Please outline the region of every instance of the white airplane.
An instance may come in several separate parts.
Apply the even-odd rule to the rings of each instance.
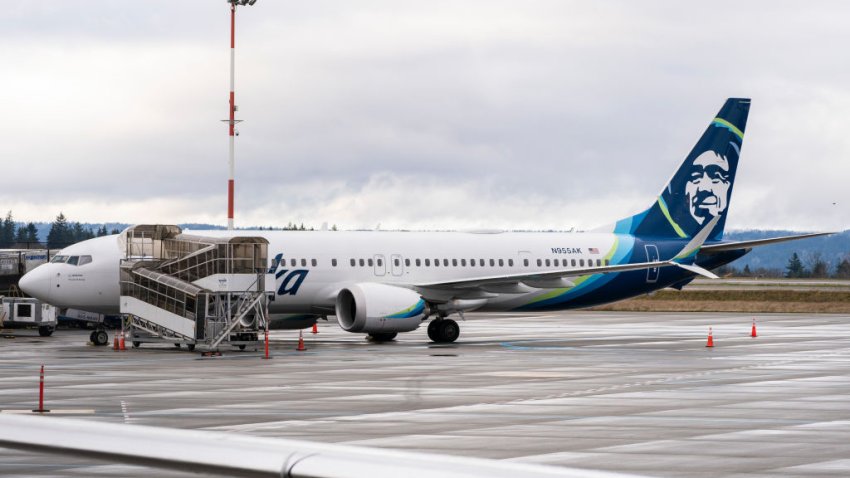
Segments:
[[[348,332],[369,334],[374,340],[392,340],[398,333],[414,331],[429,317],[428,337],[435,342],[454,342],[459,336],[459,325],[448,316],[473,311],[560,310],[593,306],[629,298],[667,287],[681,288],[698,276],[717,277],[708,270],[730,263],[756,246],[828,234],[818,233],[742,242],[723,242],[722,238],[750,105],[749,99],[728,99],[660,194],[645,211],[591,232],[549,233],[466,233],[291,231],[192,231],[210,237],[259,236],[269,241],[269,273],[274,273],[276,297],[269,307],[273,325],[302,328],[313,324],[319,317],[336,316],[341,327]],[[110,314],[119,314],[119,261],[125,258],[126,231],[121,234],[92,239],[65,248],[50,262],[24,275],[19,284],[23,292],[56,306]]]

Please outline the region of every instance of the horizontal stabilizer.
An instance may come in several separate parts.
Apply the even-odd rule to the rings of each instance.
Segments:
[[[813,233],[764,239],[746,241],[726,242],[721,243],[704,245],[700,250],[701,253],[711,254],[725,251],[745,249],[766,245],[790,241],[829,235],[836,234],[836,232],[823,232],[821,233]]]
[[[694,264],[687,264],[675,263],[678,267],[703,276],[712,279],[719,279],[719,277],[710,271]]]

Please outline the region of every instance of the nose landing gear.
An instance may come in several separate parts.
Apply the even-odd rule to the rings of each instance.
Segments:
[[[460,331],[459,326],[455,320],[444,318],[438,318],[431,321],[428,326],[428,336],[434,343],[452,343],[459,337]]]
[[[90,340],[94,345],[99,346],[105,346],[108,342],[108,336],[107,332],[103,329],[97,329],[90,334]]]

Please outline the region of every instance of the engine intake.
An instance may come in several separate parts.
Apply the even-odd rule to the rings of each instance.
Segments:
[[[379,283],[358,283],[341,290],[337,296],[335,308],[340,326],[345,330],[351,332],[379,333],[404,332],[415,330],[429,314],[428,306],[418,293],[408,289]]]

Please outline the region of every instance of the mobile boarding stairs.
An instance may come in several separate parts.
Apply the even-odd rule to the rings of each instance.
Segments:
[[[259,332],[266,329],[268,322],[268,303],[275,296],[265,288],[267,281],[273,287],[273,275],[266,274],[268,241],[259,237],[206,237],[184,234],[177,225],[138,225],[128,228],[122,236],[127,253],[120,265],[121,296],[120,307],[127,335],[135,348],[145,342],[164,342],[187,346],[188,350],[218,351],[221,347],[234,346],[244,349],[258,344]]]

